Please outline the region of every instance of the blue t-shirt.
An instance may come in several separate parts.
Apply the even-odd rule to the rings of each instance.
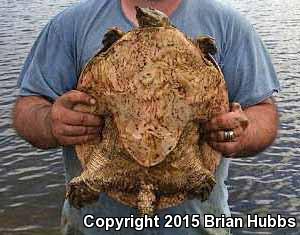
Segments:
[[[75,5],[67,9],[52,19],[45,27],[34,44],[20,75],[20,96],[41,96],[51,101],[68,91],[75,88],[80,72],[89,59],[102,47],[102,39],[107,29],[116,26],[125,31],[132,29],[133,25],[123,14],[119,0],[88,0]],[[215,57],[223,72],[228,87],[230,101],[240,102],[243,107],[254,105],[271,96],[279,87],[275,72],[269,56],[263,44],[253,28],[242,16],[225,4],[215,0],[184,0],[170,18],[174,25],[191,37],[204,34],[215,38],[219,50]],[[130,217],[131,214],[136,215],[136,209],[130,208],[108,198],[105,194],[101,194],[98,202],[80,210],[70,207],[69,203],[65,200],[62,219],[64,234],[84,234],[88,235],[99,234],[154,234],[165,235],[188,234],[192,235],[201,234],[229,234],[229,230],[222,228],[206,228],[202,226],[195,228],[187,228],[183,226],[179,228],[153,228],[137,231],[133,228],[124,228],[120,231],[105,231],[99,228],[83,228],[83,215],[92,214],[96,217]],[[158,214],[162,217],[166,214],[174,214],[186,215],[199,214],[202,219],[204,214],[223,215],[230,216],[228,204],[228,192],[224,182],[228,175],[229,159],[222,159],[216,173],[217,183],[208,200],[204,202],[197,200],[189,200],[177,207],[160,210]],[[80,164],[72,147],[67,147],[62,149],[67,181],[80,174],[81,170]]]

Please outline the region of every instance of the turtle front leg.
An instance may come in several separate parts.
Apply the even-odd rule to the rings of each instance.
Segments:
[[[193,41],[195,45],[199,48],[204,55],[205,59],[209,61],[221,72],[221,71],[217,63],[213,57],[217,52],[218,49],[217,48],[214,38],[207,36],[199,36]],[[204,62],[206,62],[205,60]]]
[[[140,215],[142,216],[147,215],[151,216],[154,214],[155,210],[156,194],[155,196],[154,190],[154,186],[151,184],[147,184],[144,182],[141,183],[141,188],[138,194],[137,199],[138,210]]]
[[[207,54],[214,55],[217,53],[217,47],[215,41],[215,39],[211,37],[207,36],[198,36],[194,41],[194,42],[200,49],[200,50],[204,53],[202,54],[209,55]]]
[[[99,53],[102,53],[107,51],[112,45],[113,44],[120,39],[125,35],[125,32],[122,31],[116,27],[112,28],[110,28],[104,36],[104,38],[102,42],[103,46]]]
[[[89,188],[80,177],[77,177],[72,180],[67,186],[66,198],[69,200],[71,206],[75,207],[75,208],[79,209],[86,205],[93,203],[97,201],[99,197],[99,192],[97,192]]]

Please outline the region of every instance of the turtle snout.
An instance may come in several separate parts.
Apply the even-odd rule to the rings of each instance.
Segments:
[[[135,6],[136,12],[136,18],[138,19],[143,16],[145,15],[145,13],[143,9],[137,6]]]

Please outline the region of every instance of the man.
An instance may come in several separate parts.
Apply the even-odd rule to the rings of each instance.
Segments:
[[[224,156],[216,173],[217,183],[208,200],[204,203],[197,200],[190,200],[176,207],[166,209],[159,211],[159,215],[172,214],[188,215],[199,214],[202,219],[204,214],[223,215],[230,216],[227,200],[228,194],[224,181],[227,176],[229,161],[227,157],[240,157],[252,155],[261,151],[271,144],[276,135],[278,120],[276,108],[272,96],[273,92],[278,91],[279,87],[275,72],[265,48],[252,27],[246,20],[233,10],[219,2],[214,0],[106,0],[91,0],[77,4],[58,15],[47,24],[35,43],[26,61],[20,76],[20,96],[16,103],[14,118],[14,125],[18,132],[33,145],[45,149],[63,146],[63,155],[67,181],[81,173],[80,164],[74,152],[73,145],[87,142],[99,137],[103,123],[99,117],[89,114],[72,111],[72,107],[79,103],[92,105],[95,101],[85,94],[77,91],[72,91],[76,86],[80,71],[101,45],[102,38],[108,28],[117,26],[124,31],[128,31],[137,24],[135,17],[135,6],[147,7],[151,6],[164,12],[169,16],[173,24],[189,36],[194,37],[201,34],[209,35],[215,38],[219,50],[215,57],[223,72],[229,91],[230,102],[236,102],[240,103],[243,109],[235,103],[230,112],[213,118],[205,127],[207,139],[212,147],[221,152]],[[83,223],[83,216],[90,213],[96,217],[128,217],[132,214],[136,215],[136,210],[125,206],[108,198],[105,194],[101,194],[98,202],[78,210],[71,207],[66,200],[64,206],[62,220],[65,234],[158,234],[162,235],[169,234],[229,234],[229,228],[205,228],[201,226],[196,228],[183,226],[179,228],[153,228],[136,231],[132,228],[124,228],[119,232],[112,230],[108,231],[98,228],[84,228]],[[249,120],[249,125],[245,125],[240,120]]]

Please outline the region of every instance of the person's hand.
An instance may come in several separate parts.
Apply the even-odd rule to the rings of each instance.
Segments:
[[[51,127],[52,133],[58,144],[64,146],[79,144],[82,144],[96,139],[101,137],[101,133],[103,126],[103,120],[98,116],[92,114],[76,111],[72,109],[78,104],[89,105],[95,105],[96,101],[91,97],[85,93],[78,91],[74,90],[64,94],[56,100],[52,107],[50,116],[51,122]]]
[[[204,131],[205,137],[208,142],[208,144],[216,150],[222,153],[226,157],[232,157],[237,155],[242,152],[244,147],[243,143],[244,143],[246,137],[245,133],[249,123],[248,119],[246,115],[241,108],[240,104],[236,103],[232,103],[230,106],[230,112],[213,117],[210,121],[204,124]]]

